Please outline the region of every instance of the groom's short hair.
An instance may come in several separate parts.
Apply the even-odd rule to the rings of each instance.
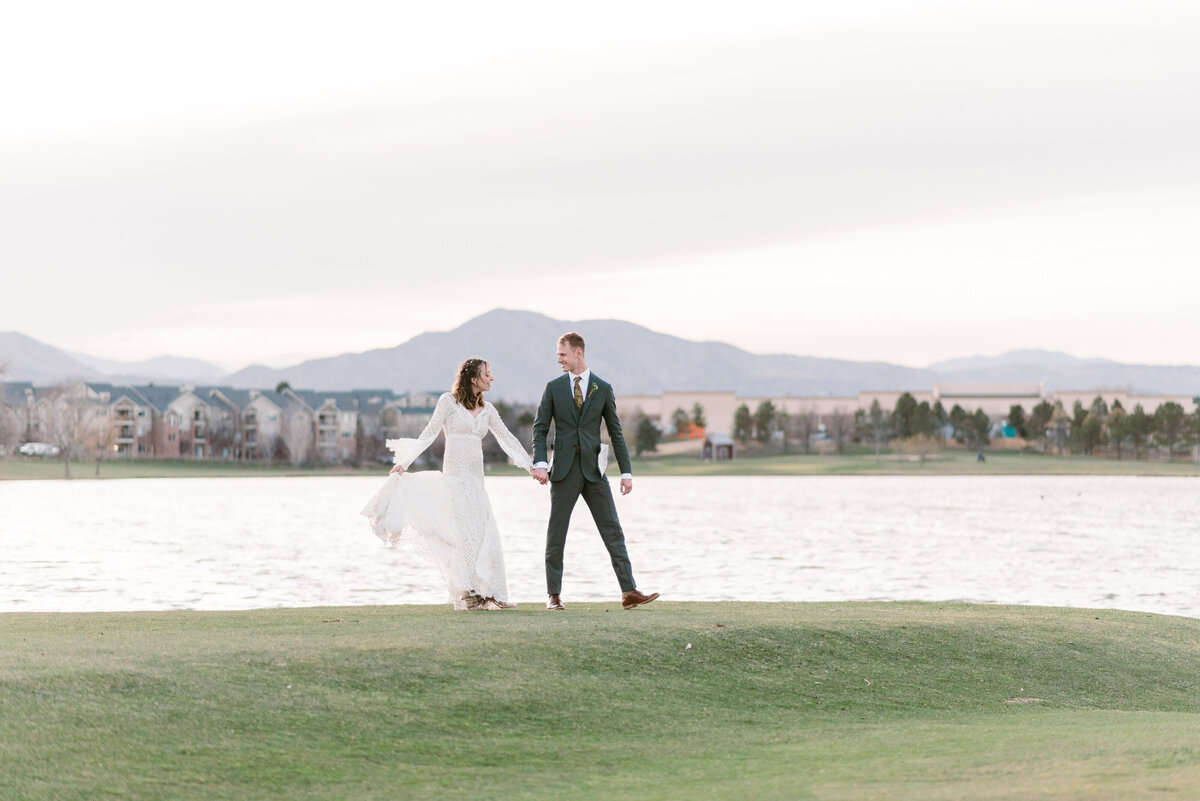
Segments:
[[[567,345],[570,349],[586,350],[584,337],[576,332],[572,331],[564,334],[559,338],[558,343]]]

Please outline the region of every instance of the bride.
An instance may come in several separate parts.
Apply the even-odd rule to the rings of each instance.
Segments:
[[[391,439],[385,443],[394,454],[395,465],[384,484],[363,511],[378,536],[390,544],[409,539],[416,541],[438,565],[455,609],[505,609],[514,606],[509,603],[500,537],[483,480],[482,439],[490,430],[515,465],[532,473],[532,460],[516,437],[506,428],[494,406],[482,398],[494,380],[489,364],[481,358],[469,358],[461,364],[451,392],[440,396],[431,420],[417,439]],[[446,435],[443,471],[405,472],[410,465],[436,438],[440,430]]]

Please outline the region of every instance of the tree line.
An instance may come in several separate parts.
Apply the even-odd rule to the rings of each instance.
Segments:
[[[746,403],[737,408],[732,423],[733,436],[745,446],[752,440],[764,445],[773,443],[786,453],[793,444],[808,454],[823,422],[824,436],[842,454],[850,442],[873,448],[877,455],[885,448],[923,455],[953,442],[962,447],[979,451],[990,444],[998,423],[1026,442],[1026,447],[1046,453],[1143,458],[1156,454],[1168,459],[1188,453],[1200,443],[1200,407],[1190,413],[1174,401],[1162,403],[1150,414],[1139,404],[1129,411],[1117,400],[1111,406],[1099,395],[1086,407],[1077,400],[1069,413],[1060,401],[1042,401],[1027,412],[1021,404],[1012,405],[1006,418],[995,420],[979,407],[972,411],[956,404],[947,411],[941,402],[917,401],[911,393],[902,393],[891,410],[883,408],[877,399],[867,410],[836,410],[821,416],[810,410],[790,414],[769,401],[762,401],[753,412]]]

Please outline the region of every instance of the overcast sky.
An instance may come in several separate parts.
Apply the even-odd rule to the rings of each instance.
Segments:
[[[7,9],[0,39],[0,264],[3,268],[0,328],[106,358],[132,360],[170,353],[237,368],[394,346],[425,330],[447,330],[494,307],[534,310],[559,318],[621,318],[688,339],[718,339],[750,350],[925,365],[940,359],[1029,347],[1148,363],[1200,363],[1200,5],[1189,0],[785,2],[343,2],[50,2]]]

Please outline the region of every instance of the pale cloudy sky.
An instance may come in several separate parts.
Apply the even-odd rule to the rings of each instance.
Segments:
[[[494,307],[536,310],[560,318],[618,317],[686,338],[723,340],[751,350],[924,365],[939,359],[1032,346],[1138,362],[1200,364],[1200,5],[1189,0],[1087,1],[607,2],[54,2],[7,10],[0,36],[0,330],[16,330],[57,346],[120,360],[170,354],[207,359],[231,368],[394,346],[425,330],[446,330]]]

